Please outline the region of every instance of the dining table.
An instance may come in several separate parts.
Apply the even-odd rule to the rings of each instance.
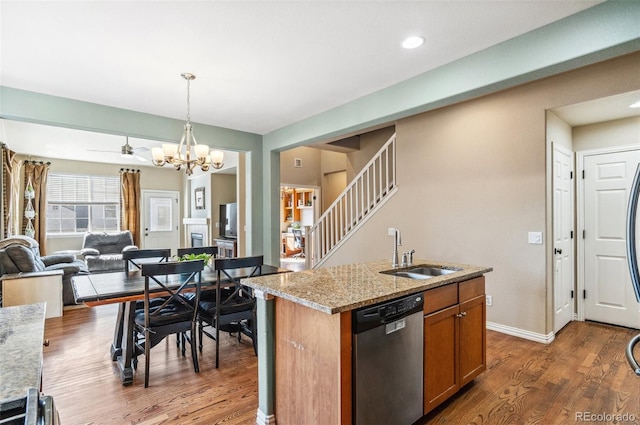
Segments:
[[[117,363],[123,385],[129,385],[133,383],[134,369],[134,323],[137,301],[144,300],[145,284],[145,279],[140,270],[134,268],[127,272],[123,271],[82,275],[75,276],[72,280],[72,285],[76,303],[91,307],[108,304],[119,303],[112,345],[110,349],[111,359]],[[242,278],[249,277],[253,272],[253,276],[263,276],[281,273],[290,272],[290,270],[266,264],[257,269],[251,268],[226,270],[230,277],[225,276],[225,273],[221,273],[220,284],[226,287],[237,285]],[[206,265],[201,275],[201,287],[203,291],[215,289],[218,282],[218,272]],[[168,275],[163,283],[169,288],[178,288],[188,276],[175,275]],[[167,291],[151,280],[150,291],[156,296],[167,295]]]

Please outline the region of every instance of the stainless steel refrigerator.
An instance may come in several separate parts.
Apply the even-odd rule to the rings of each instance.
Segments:
[[[637,255],[636,232],[636,227],[638,216],[638,203],[640,195],[640,164],[638,164],[634,179],[632,184],[627,212],[627,238],[626,242],[627,250],[627,257],[632,283],[637,301],[640,303],[640,276],[639,265]],[[627,345],[626,354],[628,361],[636,375],[640,376],[640,365],[639,360],[634,357],[634,347],[640,343],[640,333],[631,339]]]

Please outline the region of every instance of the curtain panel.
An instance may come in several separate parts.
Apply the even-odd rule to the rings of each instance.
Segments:
[[[120,169],[121,191],[121,226],[123,230],[130,230],[132,234],[135,245],[140,246],[140,204],[141,200],[140,177],[140,170],[126,169]]]
[[[36,214],[32,222],[35,232],[34,238],[39,242],[41,255],[46,255],[46,222],[47,200],[47,193],[46,188],[50,162],[32,161],[28,160],[24,162],[24,183],[23,194],[28,181],[31,180],[35,192],[35,196],[32,201]],[[24,233],[27,223],[27,219],[22,216],[22,232]],[[27,202],[25,198],[23,205],[23,212]]]
[[[14,183],[16,173],[19,179],[20,163],[15,159],[16,153],[8,148],[5,144],[2,144],[2,215],[2,224],[1,235],[3,239],[19,232],[19,224],[16,199],[18,191],[18,187]]]

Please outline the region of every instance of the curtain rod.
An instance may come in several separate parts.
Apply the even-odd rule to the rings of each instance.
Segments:
[[[42,161],[28,160],[24,160],[24,163],[27,164],[31,163],[35,165],[36,164],[38,164],[45,165],[43,164],[50,165],[52,164],[50,162],[46,162],[46,163]]]
[[[126,168],[122,168],[121,167],[120,172],[135,172],[140,173],[140,169],[132,169]]]

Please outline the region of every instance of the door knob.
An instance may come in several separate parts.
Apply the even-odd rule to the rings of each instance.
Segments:
[[[555,254],[562,254],[562,249],[555,248],[554,251]]]

